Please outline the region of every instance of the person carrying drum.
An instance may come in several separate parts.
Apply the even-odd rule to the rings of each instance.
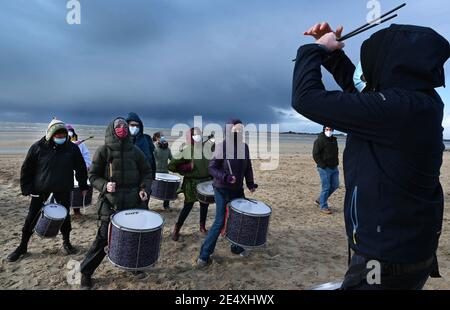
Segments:
[[[315,203],[320,206],[321,213],[327,215],[332,214],[327,202],[328,198],[339,188],[339,172],[338,165],[339,161],[338,156],[338,145],[337,138],[333,136],[334,129],[324,126],[322,132],[314,142],[313,151],[313,158],[317,165],[317,170],[318,170],[322,185],[321,193],[319,198],[315,200]]]
[[[155,145],[154,156],[156,164],[156,173],[168,173],[168,164],[169,160],[172,160],[172,156],[170,148],[168,143],[164,136],[161,136],[161,132],[157,132],[153,135],[154,147]],[[166,199],[163,203],[164,210],[168,210],[170,207],[170,201]]]
[[[211,179],[208,169],[209,160],[205,156],[203,150],[203,142],[202,133],[199,128],[191,128],[187,133],[187,142],[177,155],[169,162],[168,169],[172,172],[179,173],[184,177],[181,188],[185,198],[183,207],[180,213],[176,224],[172,233],[172,238],[175,242],[179,240],[180,230],[189,214],[195,202],[197,202],[196,189],[197,184]],[[206,222],[209,204],[200,202],[200,232],[206,235]],[[200,156],[195,156],[197,154]]]
[[[84,160],[86,164],[86,168],[88,171],[92,163],[89,150],[88,149],[86,145],[82,142],[78,140],[78,136],[75,131],[75,130],[72,125],[68,124],[67,123],[66,127],[68,131],[68,135],[70,139],[71,142],[78,146],[80,150]],[[80,208],[73,208],[74,214],[75,215],[79,216],[81,215]]]
[[[104,249],[107,244],[108,227],[110,220],[110,216],[117,211],[140,208],[141,209],[147,209],[147,203],[152,181],[152,170],[141,150],[133,145],[126,120],[119,117],[112,121],[107,127],[105,137],[105,144],[99,147],[94,156],[91,168],[89,172],[89,179],[94,188],[100,192],[99,199],[99,215],[100,225],[95,239],[84,260],[81,265],[81,286],[87,288],[92,287],[92,275],[102,261],[106,254]]]
[[[128,124],[129,128],[129,135],[130,133],[132,143],[140,149],[144,154],[147,161],[152,169],[152,176],[153,180],[155,179],[156,167],[155,161],[154,154],[155,147],[152,141],[152,139],[149,135],[144,133],[144,127],[143,123],[140,118],[136,113],[130,112],[126,120]]]
[[[243,138],[243,127],[242,122],[238,119],[233,119],[226,125],[225,136],[225,140],[221,143],[217,145],[212,159],[209,164],[209,172],[213,176],[213,180],[216,208],[216,215],[215,220],[206,237],[201,248],[197,263],[197,267],[204,267],[211,263],[210,257],[214,250],[221,231],[225,223],[226,211],[227,204],[233,200],[239,198],[245,198],[243,185],[244,179],[249,190],[253,193],[258,186],[254,183],[252,163],[250,157],[249,149]],[[231,252],[245,257],[245,249],[236,245],[231,245]],[[232,148],[231,152],[228,148]]]
[[[358,290],[365,289],[379,290],[386,289],[422,289],[429,277],[439,276],[436,253],[442,228],[444,199],[439,177],[444,147],[442,122],[444,105],[435,88],[445,86],[444,64],[450,56],[450,46],[448,41],[432,29],[418,26],[393,24],[389,27],[375,33],[361,45],[361,64],[355,67],[343,51],[344,44],[338,40],[343,29],[332,30],[328,23],[316,24],[304,34],[316,38],[316,43],[299,47],[294,71],[292,105],[296,111],[315,122],[329,126],[348,134],[344,159],[344,168],[346,192],[344,206],[345,223],[349,246],[355,252],[341,288]],[[332,75],[343,91],[327,91],[322,81],[321,68],[322,64]],[[368,274],[378,279],[369,279]]]
[[[20,183],[22,195],[27,196],[31,196],[31,201],[27,217],[22,230],[22,236],[20,244],[7,258],[8,261],[13,262],[17,261],[21,256],[27,253],[27,245],[33,233],[42,208],[45,202],[52,193],[56,202],[65,207],[69,213],[70,205],[70,193],[74,186],[74,170],[76,179],[83,194],[86,195],[88,189],[86,164],[78,147],[69,141],[68,136],[68,132],[63,122],[54,118],[48,126],[47,131],[45,136],[31,146],[23,163],[21,168]],[[63,223],[60,230],[63,238],[63,248],[67,255],[75,254],[77,251],[70,242],[71,220],[68,214]]]

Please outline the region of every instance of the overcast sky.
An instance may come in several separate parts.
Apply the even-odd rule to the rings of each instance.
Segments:
[[[299,34],[316,22],[329,21],[334,25],[343,24],[346,30],[350,30],[364,23],[368,12],[365,0],[316,1],[302,0],[81,0],[81,25],[67,25],[66,20],[66,0],[0,0],[0,120],[8,121],[48,122],[54,114],[68,123],[105,124],[115,116],[134,111],[141,115],[148,127],[169,127],[178,122],[192,123],[194,115],[203,115],[206,121],[222,122],[236,115],[246,122],[265,123],[280,123],[282,130],[317,131],[320,127],[299,116],[291,108],[292,61],[298,47],[312,40]],[[414,0],[401,10],[395,23],[415,24],[432,27],[448,39],[450,38],[450,7],[445,0]],[[373,31],[347,41],[346,52],[355,63],[359,60],[359,47]],[[400,4],[402,0],[381,0],[382,11],[386,11]],[[450,139],[450,109],[446,108],[445,136]],[[450,103],[450,90],[441,88],[439,92],[446,103]],[[324,78],[328,89],[337,89],[335,82],[326,74]],[[450,64],[446,63],[446,70],[449,77]]]

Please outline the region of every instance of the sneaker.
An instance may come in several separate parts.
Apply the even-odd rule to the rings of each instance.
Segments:
[[[321,209],[320,212],[324,215],[331,215],[332,213],[332,211],[331,210],[327,208],[328,209]]]
[[[196,266],[199,268],[204,268],[211,264],[212,263],[211,259],[209,259],[206,261],[200,258],[198,258],[196,262]]]
[[[246,250],[242,251],[239,255],[242,257],[248,257],[250,255],[250,251]]]
[[[320,207],[320,203],[318,199],[317,199],[314,201],[315,205],[316,205]]]

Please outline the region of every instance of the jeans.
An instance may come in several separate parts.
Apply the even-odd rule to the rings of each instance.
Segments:
[[[212,253],[213,253],[218,239],[221,231],[224,225],[226,213],[226,207],[227,203],[235,199],[244,197],[244,193],[243,189],[236,190],[232,190],[219,188],[214,188],[215,199],[216,207],[216,215],[215,220],[210,229],[201,248],[200,254],[199,258],[203,260],[203,261],[207,261]],[[243,248],[232,244],[231,249],[232,253],[238,254],[244,251]]]
[[[179,227],[183,226],[183,225],[191,210],[194,204],[194,202],[185,202],[178,219],[177,224]],[[205,224],[206,222],[208,210],[209,205],[204,203],[200,203],[200,224]]]
[[[329,208],[327,200],[339,187],[339,171],[338,167],[334,168],[324,168],[317,167],[322,184],[322,188],[319,200],[321,210],[325,210]]]
[[[411,273],[408,273],[394,276],[381,274],[380,280],[381,284],[369,284],[367,281],[367,269],[366,271],[367,258],[361,256],[357,254],[354,254],[351,259],[351,263],[347,272],[341,289],[346,290],[421,290],[426,283],[431,273],[431,267]]]
[[[35,226],[39,217],[41,209],[46,201],[50,195],[49,193],[44,193],[39,195],[39,197],[32,197],[27,217],[23,226],[22,231],[23,235],[28,238],[33,234]],[[63,206],[68,210],[68,214],[63,223],[60,230],[64,240],[69,241],[70,232],[72,228],[71,226],[70,211],[70,192],[66,192],[62,193],[54,193],[53,196],[57,203]]]

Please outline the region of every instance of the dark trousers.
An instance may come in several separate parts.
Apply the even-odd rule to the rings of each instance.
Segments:
[[[177,220],[177,224],[180,228],[183,225],[191,210],[194,204],[194,202],[185,202],[183,207],[179,215],[178,222]],[[207,215],[208,211],[208,207],[209,205],[204,203],[200,203],[200,224],[205,224],[206,222]]]
[[[396,275],[385,274],[381,273],[380,284],[369,284],[367,280],[367,272],[366,265],[369,260],[366,258],[355,253],[352,257],[350,265],[345,277],[342,288],[344,290],[420,290],[423,288],[431,274],[432,267],[424,268],[413,272]]]
[[[81,264],[81,270],[80,268],[81,273],[87,275],[91,276],[102,261],[106,255],[105,250],[106,245],[107,247],[108,239],[108,231],[109,221],[103,221],[102,220],[95,239],[91,247],[87,253],[84,260]]]
[[[24,225],[22,229],[23,237],[28,240],[32,235],[43,205],[50,195],[49,193],[44,193],[37,197],[32,197],[28,213]],[[65,220],[62,225],[60,230],[64,240],[69,240],[71,228],[70,209],[70,192],[66,192],[62,193],[54,193],[54,198],[57,203],[60,204],[66,208],[68,212],[68,214]]]

